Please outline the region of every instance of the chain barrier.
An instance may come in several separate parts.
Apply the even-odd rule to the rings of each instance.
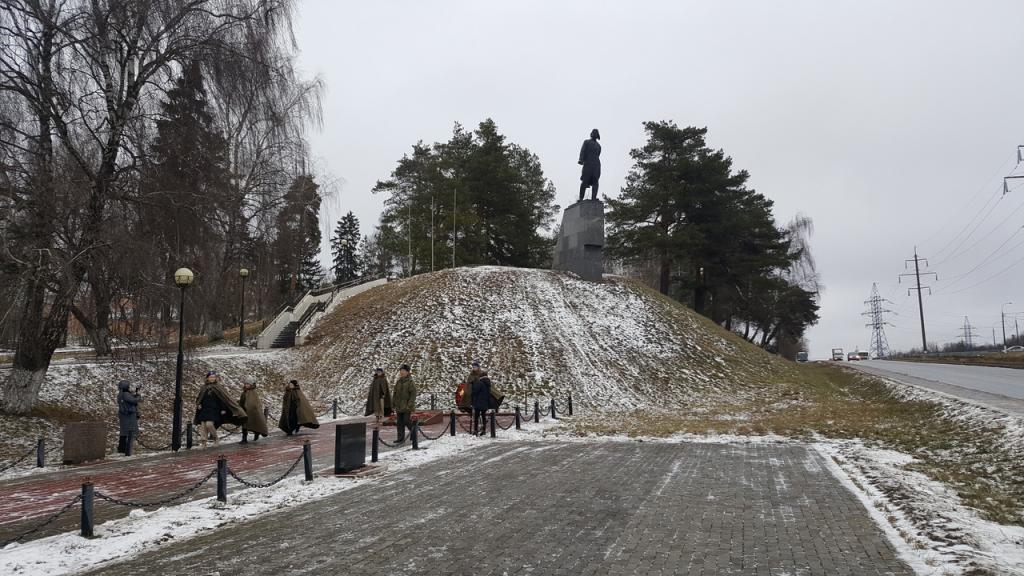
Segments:
[[[513,416],[513,420],[507,425],[509,426],[502,426],[498,417],[496,415],[495,419],[495,422],[496,426],[502,430],[506,431],[513,427],[515,424],[514,414]]]
[[[466,433],[473,434],[472,425],[472,416],[467,415],[470,419],[470,424],[471,425],[467,426],[463,424],[461,418],[456,417],[459,427],[463,429]],[[466,414],[461,414],[464,415]]]
[[[0,473],[6,472],[8,470],[22,463],[29,457],[36,453],[37,449],[36,447],[31,447],[25,454],[13,461],[11,463],[0,468]]]
[[[81,496],[79,495],[74,497],[71,501],[58,511],[41,523],[13,538],[0,542],[0,549],[1,549],[12,543],[18,542],[35,533],[41,530],[56,520],[71,509],[75,505],[81,501]]]
[[[141,437],[135,438],[140,446],[146,449],[151,451],[158,452],[168,450],[171,448],[171,444],[169,443],[166,445],[158,448],[154,448],[148,445],[143,441]]]
[[[250,488],[267,488],[275,485],[282,481],[293,472],[299,463],[303,458],[303,454],[300,453],[299,457],[295,460],[284,474],[270,482],[264,483],[252,482],[245,480],[239,476],[229,466],[227,471],[230,476],[240,483]]]
[[[408,440],[408,438],[401,440],[403,441],[396,442],[392,444],[384,440],[381,435],[378,439],[380,443],[387,447],[396,448],[404,445]]]
[[[180,493],[157,501],[149,502],[135,502],[121,499],[107,495],[97,490],[94,494],[96,498],[107,501],[113,504],[133,508],[146,508],[166,505],[182,499],[194,492],[216,475],[216,468],[195,484],[184,491]]]
[[[449,430],[447,426],[443,427],[437,436],[432,437],[429,435],[421,428],[417,425],[418,430],[418,434],[423,438],[430,441],[435,441],[443,436],[448,434]]]

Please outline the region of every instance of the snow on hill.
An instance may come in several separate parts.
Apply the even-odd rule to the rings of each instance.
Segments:
[[[599,285],[554,271],[492,267],[475,267],[441,271],[392,282],[347,300],[319,323],[297,359],[306,381],[319,397],[362,398],[375,365],[394,375],[400,363],[409,363],[422,390],[437,393],[447,406],[456,386],[466,376],[470,362],[478,358],[513,401],[573,393],[575,401],[612,409],[626,409],[650,405],[717,402],[750,398],[774,375],[786,369],[785,363],[724,330],[690,310],[633,281],[614,277]]]

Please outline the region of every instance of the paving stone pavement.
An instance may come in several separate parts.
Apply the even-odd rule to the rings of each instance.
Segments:
[[[551,442],[493,444],[367,482],[351,490],[153,551],[94,573],[120,576],[160,574],[231,574],[490,575],[695,575],[747,574],[759,576],[911,574],[857,499],[832,476],[818,453],[798,445],[663,444],[632,442],[571,443]]]

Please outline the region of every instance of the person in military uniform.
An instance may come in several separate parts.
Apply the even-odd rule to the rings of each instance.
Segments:
[[[397,442],[403,442],[405,438],[405,431],[412,428],[411,415],[415,409],[417,391],[416,386],[411,377],[410,365],[404,364],[400,367],[399,378],[395,384],[392,399],[392,404],[397,416],[396,422],[397,434]]]

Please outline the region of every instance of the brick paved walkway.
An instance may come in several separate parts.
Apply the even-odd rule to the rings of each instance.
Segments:
[[[546,443],[496,444],[374,480],[348,491],[162,549],[94,573],[115,576],[163,574],[262,574],[569,575],[633,574],[656,575],[845,575],[910,574],[857,499],[833,478],[817,453],[800,446],[616,443]]]
[[[239,435],[229,436],[216,448],[184,450],[176,454],[169,452],[128,459],[115,457],[109,460],[85,466],[67,468],[55,472],[31,475],[0,482],[0,543],[37,525],[81,493],[81,484],[88,478],[93,482],[96,490],[126,500],[152,502],[180,493],[215,469],[218,456],[224,453],[232,470],[249,481],[266,482],[279,477],[301,453],[303,443],[307,439],[311,441],[315,471],[333,467],[335,426],[333,421],[323,422],[318,430],[303,429],[298,436],[288,437],[275,428],[270,437],[239,446]],[[79,514],[77,506],[30,539],[79,529]],[[129,509],[97,500],[95,507],[96,523],[127,516]],[[212,480],[180,502],[208,497],[215,494],[216,482]],[[449,421],[445,418],[445,422],[425,427],[424,431],[432,437],[442,432]],[[394,427],[383,427],[381,435],[384,440],[394,442],[396,431]],[[513,421],[514,416],[502,415],[497,422],[507,426]],[[370,458],[371,426],[367,427],[367,462]],[[229,479],[229,491],[242,489],[234,480]],[[469,427],[470,417],[461,415],[458,422]],[[409,441],[404,446],[396,449],[409,449]],[[301,464],[294,473],[302,474]],[[465,433],[460,425],[457,434]],[[382,452],[390,449],[381,445]]]

